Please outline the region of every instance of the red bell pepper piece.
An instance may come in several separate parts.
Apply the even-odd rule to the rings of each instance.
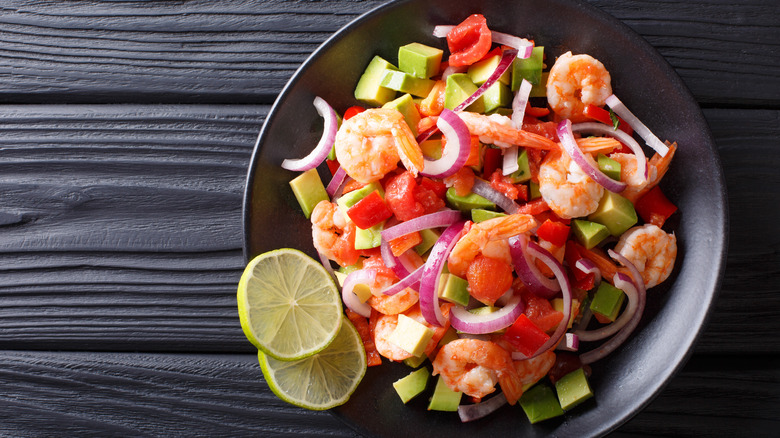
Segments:
[[[347,210],[347,214],[357,227],[364,229],[369,228],[387,219],[392,216],[392,212],[376,190],[359,201]]]
[[[583,115],[600,122],[608,125],[613,126],[613,123],[609,111],[597,106],[593,105],[586,105],[583,111]],[[633,129],[625,121],[618,117],[619,123],[618,128],[630,135],[633,134]]]
[[[487,147],[484,152],[483,163],[483,179],[489,179],[495,170],[499,167],[503,160],[501,150],[496,148],[491,147]]]
[[[364,111],[366,109],[360,106],[353,106],[344,111],[343,120],[347,120]]]
[[[547,219],[537,230],[537,235],[541,238],[549,242],[558,247],[564,246],[569,235],[570,227],[560,222]]]
[[[331,174],[331,175],[335,175],[336,171],[339,169],[340,165],[338,161],[334,160],[326,159],[326,162]]]
[[[662,227],[664,223],[678,208],[664,195],[659,186],[656,186],[636,201],[635,206],[636,211],[646,223],[650,223]]]
[[[502,339],[509,343],[515,350],[527,356],[532,355],[551,337],[533,323],[525,314],[521,314],[515,322],[510,326],[502,336]]]
[[[473,64],[483,58],[490,50],[492,43],[492,36],[484,16],[479,14],[473,14],[450,31],[447,35],[447,43],[451,54],[448,60],[450,66],[465,66]]]

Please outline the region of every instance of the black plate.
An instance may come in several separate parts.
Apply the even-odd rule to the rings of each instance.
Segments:
[[[590,54],[604,63],[612,74],[614,93],[662,139],[677,140],[680,147],[670,170],[661,186],[680,209],[675,221],[679,250],[677,265],[669,281],[649,293],[646,315],[630,340],[610,356],[595,365],[591,384],[596,396],[560,418],[530,426],[519,406],[504,408],[484,420],[461,425],[455,413],[428,412],[422,399],[402,405],[390,384],[410,370],[402,365],[390,364],[371,368],[348,404],[331,411],[363,435],[447,437],[458,436],[599,436],[616,428],[649,403],[685,361],[704,322],[719,285],[726,253],[727,219],[724,182],[713,140],[696,101],[668,63],[642,38],[618,20],[586,4],[565,0],[530,1],[412,0],[388,4],[362,16],[331,37],[300,67],[274,104],[259,137],[249,169],[244,206],[245,254],[247,258],[278,247],[296,247],[314,256],[309,222],[303,217],[287,183],[296,175],[280,168],[283,159],[305,156],[320,137],[322,123],[311,103],[319,95],[340,111],[355,104],[352,94],[357,78],[375,53],[394,63],[399,46],[413,41],[443,47],[443,41],[430,36],[434,24],[456,24],[472,13],[484,13],[492,29],[533,38],[552,59],[567,50]],[[324,182],[329,180],[327,170],[321,169]]]

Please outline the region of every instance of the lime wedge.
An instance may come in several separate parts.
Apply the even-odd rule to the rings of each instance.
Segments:
[[[349,320],[344,317],[339,333],[331,344],[321,352],[297,361],[280,361],[266,355],[261,351],[257,354],[265,378],[270,388],[280,399],[300,407],[313,410],[325,410],[345,403],[357,387],[366,372],[366,357],[362,342],[357,331]]]
[[[251,260],[245,269],[238,286],[237,300],[240,322],[245,335],[258,349],[278,360],[296,360],[312,355],[326,348],[336,336],[342,323],[342,306],[339,292],[332,278],[320,263],[298,250],[285,248],[264,253]]]

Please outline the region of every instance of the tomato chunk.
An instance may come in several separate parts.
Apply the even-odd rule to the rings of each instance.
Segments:
[[[557,327],[563,318],[563,313],[554,309],[548,300],[529,293],[524,295],[524,299],[526,306],[524,313],[533,324],[543,331],[547,332]]]
[[[396,218],[402,221],[410,220],[420,216],[438,211],[445,206],[443,199],[437,194],[442,193],[441,187],[434,181],[429,181],[418,183],[410,172],[404,172],[389,179],[385,187],[386,191],[385,196],[385,200]]]
[[[362,229],[366,229],[378,224],[383,221],[391,217],[393,213],[376,190],[371,193],[359,201],[347,210],[347,214],[358,227]]]
[[[364,111],[366,109],[360,106],[352,106],[345,111],[343,117],[344,120],[347,120]]]
[[[448,47],[451,53],[448,59],[449,65],[454,66],[465,66],[473,64],[483,58],[490,50],[492,42],[492,36],[484,16],[480,14],[473,14],[450,31],[447,35],[447,39]]]
[[[509,343],[515,350],[526,356],[531,356],[551,337],[534,324],[525,314],[521,314],[518,318],[506,331],[502,336],[502,339]]]

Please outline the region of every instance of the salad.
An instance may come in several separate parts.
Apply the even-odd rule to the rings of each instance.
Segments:
[[[505,404],[520,404],[532,423],[558,416],[593,396],[587,381],[593,363],[613,352],[628,338],[642,317],[647,289],[664,282],[672,272],[677,253],[676,236],[663,228],[666,221],[677,209],[658,187],[674,156],[677,144],[661,141],[613,94],[609,69],[589,54],[565,53],[551,60],[534,41],[491,30],[484,16],[475,14],[456,25],[435,26],[434,36],[445,39],[447,51],[415,42],[399,47],[397,59],[372,58],[355,88],[355,106],[336,110],[318,96],[313,104],[324,120],[323,138],[306,158],[284,160],[282,168],[302,173],[290,182],[303,211],[312,222],[312,240],[324,267],[338,279],[346,314],[360,334],[369,367],[391,361],[409,364],[410,374],[393,385],[403,403],[427,390],[429,378],[437,379],[428,409],[459,412],[463,422],[481,418]],[[325,162],[333,177],[325,187],[316,168]],[[635,134],[654,152],[649,159]]]

